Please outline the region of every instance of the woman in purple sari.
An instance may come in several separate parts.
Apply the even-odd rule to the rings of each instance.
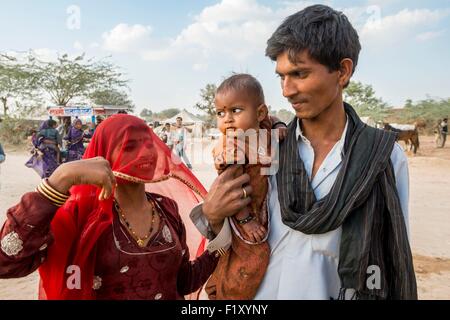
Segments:
[[[64,139],[68,141],[67,148],[68,153],[66,162],[75,161],[81,159],[84,153],[85,149],[83,144],[84,138],[89,138],[92,136],[83,132],[82,127],[82,121],[79,119],[75,119],[67,135]]]
[[[58,147],[61,143],[59,135],[55,128],[57,123],[52,119],[44,121],[39,128],[39,133],[31,139],[34,147],[32,151],[32,157],[26,162],[26,166],[35,170],[41,178],[48,178],[57,168],[60,164],[58,160],[59,149]]]

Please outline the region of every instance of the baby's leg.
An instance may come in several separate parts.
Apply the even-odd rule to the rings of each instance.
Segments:
[[[238,228],[244,231],[243,237],[247,240],[253,242],[262,242],[266,234],[266,230],[257,220],[254,215],[252,215],[248,207],[242,210],[235,215],[234,218],[235,221],[238,226]]]

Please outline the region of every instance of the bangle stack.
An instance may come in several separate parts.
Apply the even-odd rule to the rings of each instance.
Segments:
[[[52,187],[48,183],[47,179],[43,179],[39,185],[37,186],[36,191],[49,200],[53,204],[58,207],[61,207],[67,201],[70,196],[62,193],[56,190]]]

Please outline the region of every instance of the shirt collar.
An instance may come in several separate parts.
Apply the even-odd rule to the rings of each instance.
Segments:
[[[296,133],[297,141],[301,140],[302,141],[305,143],[306,143],[310,144],[309,140],[304,136],[302,130],[301,131],[300,119],[297,118],[297,124]],[[348,117],[346,114],[346,124],[344,130],[340,139],[338,142],[343,144],[343,143],[345,140],[348,127]]]

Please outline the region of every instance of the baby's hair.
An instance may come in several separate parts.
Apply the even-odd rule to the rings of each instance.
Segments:
[[[260,83],[256,78],[251,75],[247,74],[234,74],[223,81],[217,89],[216,94],[219,94],[227,92],[231,90],[239,92],[240,91],[245,91],[250,95],[257,100],[258,105],[265,103],[264,93],[262,87]]]

